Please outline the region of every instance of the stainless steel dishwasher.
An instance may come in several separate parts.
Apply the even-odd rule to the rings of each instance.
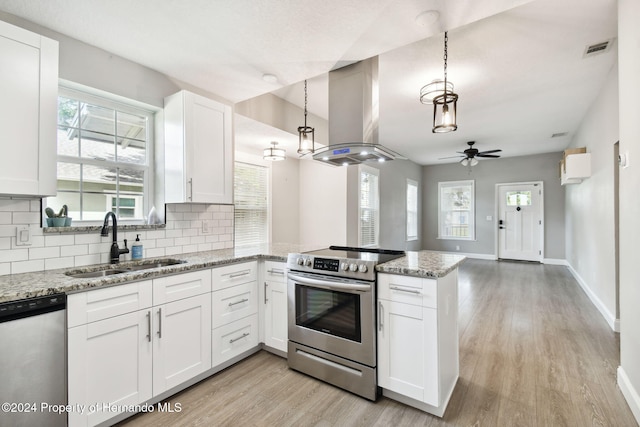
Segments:
[[[56,294],[5,303],[0,303],[0,406],[0,426],[67,426],[66,409],[61,406],[67,404],[66,377],[66,294]]]

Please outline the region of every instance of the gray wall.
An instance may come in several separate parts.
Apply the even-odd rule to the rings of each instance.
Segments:
[[[460,247],[459,252],[472,254],[493,255],[497,253],[495,246],[496,218],[495,185],[501,183],[536,181],[543,181],[544,187],[545,244],[544,255],[547,259],[565,259],[564,206],[565,194],[558,175],[558,163],[562,157],[562,153],[547,153],[547,154],[484,160],[470,170],[456,163],[452,164],[423,166],[422,171],[422,249],[456,252],[456,246]],[[444,181],[475,180],[476,241],[437,239],[438,229],[438,182]],[[486,220],[486,216],[492,216],[491,222]]]
[[[406,191],[407,179],[411,179],[417,182],[422,186],[422,167],[408,160],[395,160],[384,163],[368,163],[366,165],[380,170],[379,182],[380,186],[380,224],[379,247],[388,249],[419,250],[423,247],[421,240],[421,216],[420,211],[424,206],[421,200],[421,188],[419,188],[418,241],[406,242]],[[357,225],[358,217],[358,168],[350,165],[348,174],[347,235],[347,243],[351,245],[358,245]]]

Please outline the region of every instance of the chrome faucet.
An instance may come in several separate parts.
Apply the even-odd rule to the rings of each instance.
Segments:
[[[107,212],[105,216],[104,222],[103,226],[101,230],[101,236],[108,236],[108,223],[109,217],[111,217],[113,226],[112,233],[113,240],[110,251],[110,261],[112,264],[119,263],[120,255],[123,254],[129,253],[129,249],[127,247],[127,241],[128,240],[124,239],[124,249],[120,249],[117,242],[117,222],[115,214],[112,212]]]

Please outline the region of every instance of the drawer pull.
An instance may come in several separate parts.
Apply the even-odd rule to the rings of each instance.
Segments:
[[[408,289],[401,288],[396,286],[390,286],[390,289],[402,292],[410,293],[419,295],[422,293],[418,290]]]
[[[243,333],[242,336],[239,337],[234,339],[229,340],[229,343],[232,344],[235,342],[240,340],[250,335],[249,333]]]
[[[245,302],[249,301],[249,299],[245,299],[247,298],[243,299],[239,301],[231,303],[231,302],[227,305],[230,307],[235,306],[233,305],[241,304]]]
[[[146,315],[148,324],[148,333],[146,336],[146,337],[148,340],[148,342],[151,342],[151,333],[152,335],[151,326],[151,313],[149,310]]]
[[[234,278],[235,278],[248,275],[250,274],[250,270],[244,270],[244,271],[237,273],[233,273],[229,274],[229,277],[233,279]]]
[[[283,275],[283,277],[285,273],[284,270],[280,269],[271,269],[267,271],[268,273],[273,274]]]

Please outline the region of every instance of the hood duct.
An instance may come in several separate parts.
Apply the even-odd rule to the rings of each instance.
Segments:
[[[350,165],[373,161],[382,162],[402,157],[393,151],[378,144],[379,101],[378,78],[378,56],[329,72],[329,118],[328,122],[330,146],[317,150],[312,157],[316,160],[335,165]]]

